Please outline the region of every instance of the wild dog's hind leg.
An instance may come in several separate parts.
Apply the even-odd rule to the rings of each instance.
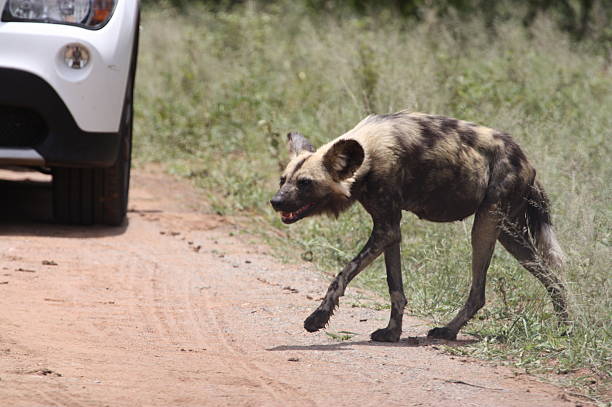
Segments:
[[[499,231],[499,216],[493,212],[495,208],[487,207],[478,210],[475,217],[471,235],[472,253],[472,280],[471,287],[468,298],[465,304],[454,319],[444,327],[438,328],[434,328],[428,332],[428,337],[444,339],[455,340],[458,332],[473,316],[476,312],[484,306],[485,302],[485,293],[486,275],[495,246]]]
[[[393,342],[397,342],[401,336],[402,328],[403,311],[406,304],[406,300],[403,289],[401,266],[400,243],[398,242],[388,247],[384,252],[388,286],[391,302],[391,316],[387,327],[377,330],[371,334],[372,341]]]
[[[371,235],[368,241],[361,251],[352,261],[348,263],[332,282],[328,289],[325,297],[321,304],[304,322],[304,328],[310,332],[314,332],[325,327],[339,301],[339,297],[343,295],[347,285],[350,281],[382,253],[385,248],[400,241],[399,229],[399,221],[392,223],[378,223],[374,220],[374,227]]]
[[[554,309],[562,323],[567,323],[569,319],[567,310],[564,286],[558,278],[548,266],[540,259],[532,242],[525,233],[514,233],[511,231],[502,230],[498,239],[506,249],[518,260],[520,264],[539,280],[544,286],[551,297]]]

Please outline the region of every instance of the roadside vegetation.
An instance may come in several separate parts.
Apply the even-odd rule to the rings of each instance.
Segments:
[[[463,330],[481,339],[476,343],[447,351],[513,363],[532,372],[557,372],[555,379],[580,388],[580,392],[601,402],[611,378],[612,264],[611,205],[612,69],[600,36],[578,42],[545,14],[536,15],[528,27],[508,17],[495,23],[493,31],[486,19],[464,19],[459,15],[424,14],[419,21],[398,16],[391,8],[375,13],[316,13],[299,2],[275,2],[265,7],[250,3],[212,11],[200,5],[184,5],[179,9],[164,3],[147,3],[143,11],[136,99],[135,162],[159,161],[210,193],[210,203],[218,213],[252,215],[254,227],[277,230],[270,239],[279,256],[296,253],[334,275],[365,244],[371,225],[368,215],[357,205],[338,219],[307,219],[287,228],[268,205],[287,157],[285,133],[299,130],[317,146],[350,130],[364,115],[408,109],[466,119],[512,133],[534,163],[553,204],[553,222],[569,259],[562,275],[568,287],[573,325],[569,336],[558,330],[548,295],[538,282],[498,245],[489,273],[486,307]],[[449,320],[463,303],[469,287],[471,219],[451,224],[429,224],[406,212],[403,223],[403,273],[408,304],[406,312],[427,318],[437,325]],[[357,283],[386,295],[384,264],[379,260],[357,278]]]

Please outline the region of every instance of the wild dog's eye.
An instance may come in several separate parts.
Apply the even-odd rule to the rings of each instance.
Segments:
[[[302,178],[297,181],[297,185],[299,188],[303,188],[307,187],[311,185],[313,181],[310,179]]]
[[[286,177],[282,176],[280,179],[280,186],[282,186],[286,181]]]

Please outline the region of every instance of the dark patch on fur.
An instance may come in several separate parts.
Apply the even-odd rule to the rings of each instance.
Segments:
[[[447,134],[457,130],[459,124],[458,120],[451,118],[443,118],[441,119],[440,128],[441,132]]]
[[[481,198],[466,190],[463,157],[462,153],[474,146],[477,135],[473,129],[462,129],[461,123],[455,119],[448,119],[437,116],[431,116],[426,118],[419,117],[414,119],[418,124],[422,138],[418,142],[412,141],[407,141],[406,137],[398,137],[398,143],[403,154],[400,155],[401,180],[397,183],[401,186],[398,191],[401,195],[402,209],[412,211],[420,218],[438,222],[443,222],[463,219],[471,215],[481,203]],[[458,148],[454,155],[447,160],[441,161],[429,159],[423,159],[422,154],[428,149],[435,149],[436,143],[451,134],[458,133],[459,129],[463,130],[464,139],[468,142],[463,142],[461,136],[452,139],[458,143]],[[380,184],[388,184],[389,180],[381,179]],[[441,179],[441,173],[448,174]],[[440,131],[443,126],[447,133]]]
[[[426,148],[431,148],[435,146],[444,136],[432,125],[431,121],[425,120],[417,120],[421,131],[421,135],[423,136],[423,140]]]
[[[521,168],[523,164],[527,160],[526,157],[520,148],[516,143],[513,142],[506,144],[508,158],[512,166],[517,169]]]
[[[475,131],[469,128],[463,128],[458,130],[458,134],[460,139],[463,144],[470,147],[474,147],[476,143],[477,135]]]
[[[401,127],[397,126],[394,126],[393,129],[394,134],[398,142],[401,151],[400,155],[403,159],[406,165],[410,165],[410,161],[415,162],[419,161],[423,153],[424,149],[422,144],[406,138]]]
[[[505,133],[494,133],[493,136],[495,139],[502,140],[504,144],[505,150],[505,154],[513,167],[518,170],[527,162],[527,158],[520,147],[512,138],[509,134]]]

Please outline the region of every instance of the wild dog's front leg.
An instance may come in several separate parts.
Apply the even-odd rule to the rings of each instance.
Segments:
[[[339,302],[339,297],[343,294],[343,290],[341,293],[339,288],[340,284],[339,282],[345,270],[347,270],[349,266],[354,267],[358,267],[355,264],[356,258],[346,267],[343,270],[333,281],[328,288],[325,298],[321,304],[304,322],[304,328],[309,332],[315,332],[325,327]]]
[[[339,302],[339,298],[343,295],[347,285],[352,279],[382,253],[386,246],[396,241],[396,233],[393,232],[389,233],[389,228],[383,227],[377,227],[375,222],[374,229],[367,243],[357,256],[349,263],[342,270],[335,278],[330,285],[324,299],[321,304],[304,322],[304,328],[310,332],[315,332],[325,327]]]
[[[361,251],[335,278],[330,285],[324,298],[321,304],[304,322],[304,328],[310,332],[315,332],[325,327],[339,302],[339,298],[343,295],[346,287],[350,281],[355,276],[376,258],[383,251],[372,244],[372,237]]]
[[[406,304],[406,300],[403,289],[401,270],[401,266],[400,243],[399,242],[388,247],[384,252],[388,286],[391,300],[391,316],[387,327],[377,330],[371,334],[372,341],[393,342],[397,342],[401,336],[402,330],[403,311]]]

